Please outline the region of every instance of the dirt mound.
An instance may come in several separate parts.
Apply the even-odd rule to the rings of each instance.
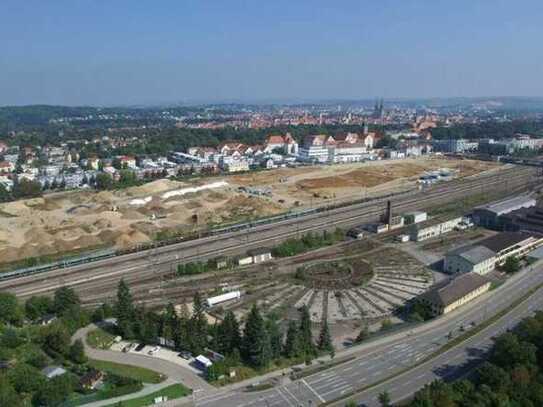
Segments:
[[[170,190],[181,188],[187,186],[188,184],[182,182],[174,181],[166,179],[161,179],[140,186],[128,188],[124,191],[126,195],[130,197],[136,196],[158,194]]]
[[[179,205],[174,207],[177,208],[184,208],[190,210],[191,210],[203,207],[203,204],[200,202],[196,200],[189,200],[191,201],[187,201],[184,205]]]
[[[125,208],[127,209],[125,209],[120,210],[120,211],[122,215],[121,217],[122,219],[131,220],[141,220],[146,218],[146,216],[138,211],[139,210]]]
[[[102,229],[110,228],[112,227],[112,223],[111,220],[110,220],[102,218],[93,223],[93,226],[96,228],[101,230]]]
[[[115,245],[120,248],[128,248],[135,245],[139,243],[147,242],[150,240],[148,236],[141,232],[136,230],[131,231],[126,233],[121,233],[115,240]]]

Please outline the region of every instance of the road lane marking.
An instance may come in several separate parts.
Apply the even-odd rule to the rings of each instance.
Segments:
[[[284,391],[294,399],[297,404],[299,404],[299,400],[294,396],[295,395],[291,393],[286,386],[283,389]]]
[[[277,389],[278,392],[281,397],[287,402],[290,407],[294,406],[291,402],[280,390],[281,389]]]
[[[329,391],[322,393],[322,397],[324,397],[329,394],[336,392],[339,392],[343,390],[352,389],[352,386],[348,384],[345,385],[339,388],[335,388]]]
[[[301,382],[317,397],[320,401],[324,403],[326,401],[303,379],[301,379]]]

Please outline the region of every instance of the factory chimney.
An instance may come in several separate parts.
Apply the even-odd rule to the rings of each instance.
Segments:
[[[389,229],[389,231],[392,223],[392,204],[390,200],[387,201],[386,218],[386,222],[388,226]]]

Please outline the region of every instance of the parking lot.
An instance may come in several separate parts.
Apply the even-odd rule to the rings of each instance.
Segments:
[[[115,343],[111,346],[110,350],[114,351],[123,352],[123,348],[124,348],[133,344],[128,352],[148,357],[162,359],[177,364],[190,370],[197,374],[201,375],[202,371],[193,366],[194,358],[192,357],[188,360],[181,357],[178,352],[162,347],[154,352],[149,352],[156,348],[154,345],[146,345],[138,351],[136,349],[138,344],[126,341],[119,341],[121,342]]]

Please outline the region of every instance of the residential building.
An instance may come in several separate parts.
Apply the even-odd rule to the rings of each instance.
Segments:
[[[333,137],[324,135],[312,135],[304,137],[303,143],[299,150],[298,157],[303,161],[324,163],[328,161],[329,157],[329,148],[333,148],[336,143]]]
[[[16,170],[14,169],[16,168],[15,163],[8,161],[1,161],[0,164],[0,174],[6,174],[11,173]]]
[[[444,315],[454,310],[483,294],[489,290],[491,284],[488,279],[476,273],[465,273],[451,280],[445,281],[435,286],[418,298],[418,301],[429,306],[433,315]]]
[[[476,273],[482,275],[486,274],[494,270],[496,261],[496,253],[484,246],[480,245],[471,245],[458,248],[447,253],[444,262],[444,271],[451,274],[472,273]]]
[[[477,150],[479,145],[478,141],[471,141],[464,139],[447,139],[445,140],[433,140],[432,144],[435,151],[449,153],[461,154],[466,152],[473,151]]]
[[[103,372],[100,371],[95,369],[91,369],[84,375],[80,378],[80,383],[81,387],[88,390],[93,389],[103,380],[104,376]]]
[[[298,144],[291,134],[287,132],[285,135],[269,135],[266,140],[266,144],[264,152],[269,153],[276,149],[281,149],[285,154],[290,155],[298,155]]]
[[[236,172],[249,171],[249,164],[247,160],[241,159],[237,159],[239,160],[226,160],[228,161],[222,163],[222,167],[224,171],[231,173]]]

